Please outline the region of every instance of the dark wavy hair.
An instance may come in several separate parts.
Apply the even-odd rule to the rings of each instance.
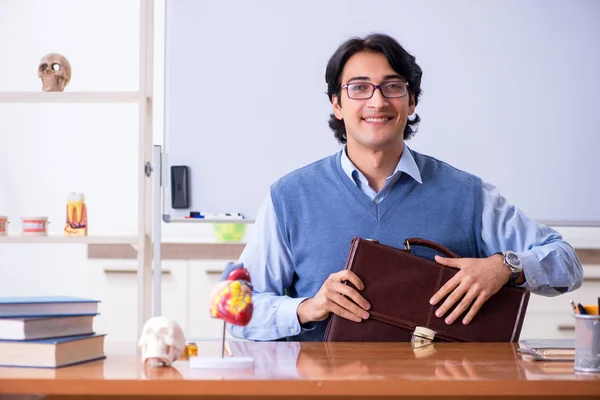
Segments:
[[[330,59],[327,65],[325,77],[327,85],[327,93],[329,100],[333,103],[332,95],[336,94],[341,108],[341,77],[345,65],[352,56],[360,52],[370,52],[383,54],[394,71],[405,78],[408,83],[409,95],[413,96],[416,107],[421,93],[421,86],[422,70],[415,60],[415,57],[410,54],[393,38],[385,34],[375,33],[362,38],[352,38],[341,44]],[[344,121],[336,118],[334,114],[330,114],[329,125],[338,141],[344,145],[347,141],[346,132]],[[404,139],[408,139],[416,133],[420,117],[415,113],[413,119],[409,118],[404,131]]]

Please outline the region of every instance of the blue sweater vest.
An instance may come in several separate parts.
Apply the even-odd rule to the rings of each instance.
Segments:
[[[377,205],[353,183],[341,167],[340,152],[284,176],[271,186],[271,193],[279,229],[291,252],[294,269],[293,284],[286,292],[290,297],[311,297],[315,295],[329,275],[343,269],[353,236],[375,239],[384,244],[401,248],[405,238],[416,237],[435,241],[447,247],[462,257],[482,257],[481,237],[482,188],[480,179],[436,159],[412,151],[423,181],[422,185],[404,172],[381,202]],[[326,319],[313,328],[288,339],[302,341],[322,341],[327,323]],[[412,254],[432,259],[435,252],[423,247],[415,247]]]

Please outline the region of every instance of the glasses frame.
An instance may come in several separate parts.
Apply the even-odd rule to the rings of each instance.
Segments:
[[[370,99],[373,97],[375,90],[379,89],[381,94],[385,98],[400,98],[404,97],[408,94],[409,90],[409,83],[405,81],[398,80],[396,81],[390,81],[382,83],[378,85],[373,84],[369,82],[352,82],[342,85],[342,88],[346,90],[348,98],[355,100],[365,100]],[[369,97],[361,98],[357,98],[351,97],[349,92],[348,87],[353,84],[366,84],[372,86],[372,92]],[[382,86],[388,84],[396,82],[403,82],[406,86],[406,93],[401,96],[387,96],[383,93]]]

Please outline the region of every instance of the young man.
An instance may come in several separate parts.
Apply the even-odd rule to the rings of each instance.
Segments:
[[[322,341],[330,313],[358,322],[368,318],[370,305],[359,293],[364,287],[357,275],[343,269],[353,236],[376,239],[385,244],[401,248],[404,238],[420,237],[440,243],[460,255],[459,260],[435,256],[436,262],[461,269],[456,275],[434,295],[430,302],[435,305],[449,293],[436,314],[448,323],[469,323],[486,300],[508,282],[520,285],[538,294],[552,296],[578,288],[582,280],[582,268],[573,249],[556,231],[532,221],[507,202],[496,189],[479,178],[409,149],[403,142],[413,134],[419,118],[414,112],[419,100],[422,71],[411,55],[390,36],[375,34],[362,39],[351,39],[340,46],[329,61],[326,72],[328,94],[333,106],[333,114],[329,124],[338,140],[346,145],[340,152],[289,174],[274,183],[258,214],[253,234],[240,259],[252,278],[254,313],[250,324],[244,327],[230,326],[230,334],[252,340],[273,340],[283,338],[304,341]],[[343,281],[351,281],[359,290],[350,289]],[[456,302],[458,307],[451,313],[446,313]],[[463,320],[455,321],[466,311]]]

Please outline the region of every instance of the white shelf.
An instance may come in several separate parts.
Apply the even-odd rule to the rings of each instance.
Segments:
[[[80,237],[70,237],[59,234],[51,234],[47,236],[22,236],[19,234],[11,234],[13,235],[0,236],[0,244],[7,243],[14,243],[59,244],[137,244],[138,238],[136,235],[92,235]]]
[[[136,91],[92,92],[2,92],[0,90],[0,103],[112,103],[137,102],[140,98],[140,92]]]

